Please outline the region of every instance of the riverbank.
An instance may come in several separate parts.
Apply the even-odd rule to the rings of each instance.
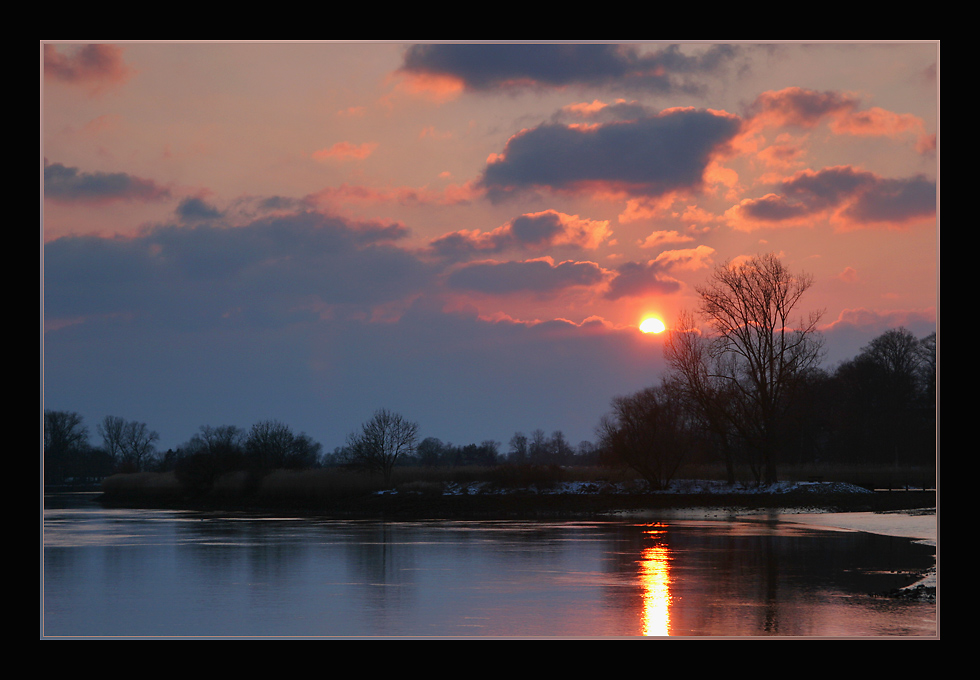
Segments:
[[[221,477],[206,493],[191,492],[170,473],[143,473],[113,476],[103,483],[101,503],[114,506],[230,510],[284,510],[350,517],[386,517],[408,519],[482,518],[489,519],[580,517],[611,516],[652,511],[714,509],[717,513],[790,510],[797,513],[858,512],[880,512],[936,507],[936,491],[872,491],[855,485],[836,482],[780,482],[772,485],[730,484],[712,480],[676,480],[667,489],[653,490],[639,481],[531,481],[521,484],[504,484],[485,481],[431,483],[413,482],[382,490],[364,485],[365,476],[350,476],[339,481],[336,473],[276,471],[254,479],[243,473],[234,473]]]

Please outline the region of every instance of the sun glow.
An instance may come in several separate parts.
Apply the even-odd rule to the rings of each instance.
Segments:
[[[665,324],[659,319],[655,317],[649,317],[642,321],[639,327],[642,332],[647,333],[661,333],[666,329]]]

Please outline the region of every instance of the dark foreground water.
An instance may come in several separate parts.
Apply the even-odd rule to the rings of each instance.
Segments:
[[[86,497],[50,498],[44,513],[42,636],[578,636],[936,636],[936,604],[870,596],[909,583],[908,573],[933,564],[933,549],[902,539],[855,532],[829,532],[767,519],[631,522],[452,521],[414,522],[352,521],[283,516],[101,508]]]

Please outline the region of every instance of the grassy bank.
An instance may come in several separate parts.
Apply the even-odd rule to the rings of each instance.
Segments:
[[[498,467],[397,468],[390,488],[384,489],[379,477],[339,468],[292,471],[280,470],[261,475],[237,472],[220,476],[209,491],[192,493],[181,484],[173,473],[142,473],[110,476],[103,484],[103,502],[113,505],[237,509],[291,509],[350,514],[431,517],[472,516],[534,516],[587,515],[661,508],[713,507],[758,508],[801,507],[842,511],[899,509],[935,506],[935,491],[921,491],[923,484],[912,484],[909,480],[931,478],[931,470],[869,470],[862,467],[786,469],[787,478],[856,484],[859,479],[877,480],[869,486],[903,490],[873,493],[756,493],[668,494],[648,493],[644,484],[627,473],[598,468]],[[724,479],[723,470],[713,468],[685,469],[685,478]],[[585,492],[555,493],[566,484],[587,483]],[[481,489],[476,494],[461,485]]]

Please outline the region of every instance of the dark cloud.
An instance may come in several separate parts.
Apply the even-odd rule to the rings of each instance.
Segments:
[[[700,89],[696,81],[689,76],[709,74],[730,63],[739,52],[739,48],[731,45],[713,45],[698,54],[686,54],[676,45],[644,50],[632,45],[590,44],[430,44],[412,46],[405,53],[402,70],[406,72],[450,76],[462,80],[468,89],[486,90],[503,86],[524,87],[583,85],[638,89],[657,92],[695,92]]]
[[[592,286],[601,282],[605,277],[603,270],[595,263],[566,261],[555,265],[548,260],[539,260],[500,262],[480,262],[467,265],[452,272],[448,278],[449,285],[454,288],[490,294],[508,294],[522,292],[541,294],[551,293],[571,287],[580,286]]]
[[[492,198],[499,198],[511,192],[534,187],[547,187],[558,190],[594,187],[627,192],[634,195],[654,196],[698,186],[713,155],[734,137],[741,127],[737,118],[703,110],[684,109],[669,111],[637,120],[599,125],[585,128],[552,124],[546,124],[521,132],[509,140],[500,158],[487,164],[481,183]]]
[[[66,237],[45,244],[46,314],[53,319],[108,315],[142,317],[183,325],[274,325],[311,319],[337,305],[368,309],[373,305],[402,300],[426,286],[433,272],[411,254],[391,244],[406,232],[399,224],[352,223],[313,212],[258,220],[242,227],[222,227],[205,224],[195,227],[159,226],[132,238]]]
[[[869,172],[857,170],[848,166],[839,166],[815,172],[803,172],[783,182],[777,192],[758,199],[743,201],[738,208],[741,217],[752,221],[776,223],[795,220],[829,210],[837,211],[852,224],[901,223],[935,214],[936,207],[936,183],[922,176],[896,179],[884,178]]]
[[[487,232],[464,230],[447,234],[432,241],[429,245],[432,251],[440,257],[455,259],[477,254],[497,253],[510,249],[540,251],[549,247],[568,246],[574,249],[595,249],[610,233],[607,221],[583,219],[552,210],[523,214],[494,230]]]
[[[121,50],[118,46],[103,44],[91,44],[78,47],[63,47],[60,52],[56,45],[46,44],[44,48],[44,76],[66,83],[103,84],[123,83],[131,74],[130,69],[123,63]]]
[[[44,163],[44,198],[66,203],[101,203],[115,201],[151,201],[169,198],[169,191],[150,180],[139,178],[126,173],[82,172],[77,168],[66,166],[60,163]]]
[[[220,210],[201,199],[196,197],[184,199],[178,206],[176,212],[179,219],[184,223],[212,220],[222,218],[222,213]]]
[[[628,262],[618,267],[616,276],[612,280],[605,296],[608,299],[614,300],[626,297],[639,297],[647,295],[661,295],[677,293],[680,289],[680,284],[677,280],[667,277],[665,266],[658,261],[651,261],[647,263]]]
[[[876,183],[858,196],[857,200],[844,212],[846,216],[858,222],[899,223],[912,219],[935,215],[937,203],[937,194],[936,183],[920,176],[910,178],[900,179],[884,179]]]

